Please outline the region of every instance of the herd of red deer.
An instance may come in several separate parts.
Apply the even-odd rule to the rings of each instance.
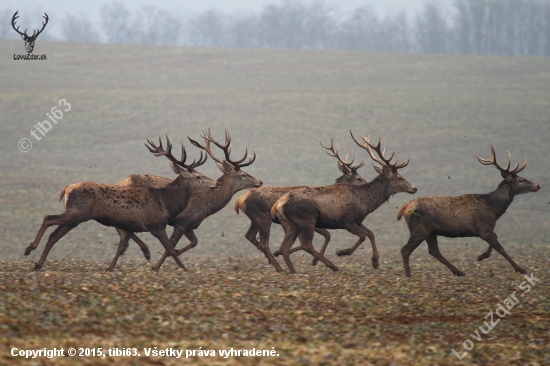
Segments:
[[[373,165],[379,176],[368,182],[356,172],[364,163],[353,165],[354,160],[348,163],[348,155],[343,160],[331,141],[330,148],[322,145],[330,156],[338,159],[338,166],[343,175],[337,179],[334,185],[320,187],[298,186],[281,187],[268,186],[240,169],[253,163],[256,157],[248,155],[248,149],[240,160],[231,160],[231,134],[226,128],[224,145],[215,140],[208,129],[202,136],[204,145],[190,138],[190,142],[201,150],[199,159],[187,165],[185,148],[182,142],[182,156],[179,160],[172,155],[172,145],[166,136],[166,150],[159,138],[159,147],[149,140],[147,147],[154,156],[166,156],[178,177],[174,180],[152,175],[132,175],[113,185],[90,182],[82,182],[68,185],[61,191],[60,200],[64,200],[64,214],[45,216],[34,241],[26,248],[25,255],[36,249],[47,228],[54,225],[58,226],[50,235],[41,256],[33,269],[40,270],[53,245],[71,230],[81,223],[92,219],[106,226],[115,226],[120,238],[116,254],[108,270],[113,270],[120,255],[124,253],[131,238],[139,245],[146,259],[150,259],[149,249],[134,232],[149,232],[159,240],[166,251],[153,269],[158,270],[169,254],[182,269],[187,270],[178,256],[197,245],[198,240],[194,232],[204,219],[217,212],[228,204],[237,191],[249,189],[235,201],[235,212],[241,211],[250,218],[251,225],[244,237],[263,253],[279,273],[284,271],[274,257],[282,255],[290,272],[296,273],[289,254],[302,249],[313,256],[313,265],[320,261],[336,272],[338,268],[323,255],[330,240],[328,229],[343,229],[359,237],[352,248],[337,251],[338,256],[351,255],[368,236],[373,250],[372,263],[375,269],[379,267],[379,257],[373,233],[363,225],[364,219],[396,193],[404,192],[414,194],[418,190],[397,172],[410,162],[391,163],[395,150],[389,158],[385,158],[385,149],[381,150],[379,137],[377,145],[371,143],[368,136],[359,141],[350,133],[356,144],[365,150],[378,165]],[[526,167],[527,161],[510,169],[510,153],[506,169],[497,164],[493,146],[491,159],[477,158],[482,165],[495,165],[504,179],[493,192],[485,194],[470,194],[458,196],[424,196],[405,203],[398,212],[397,221],[404,217],[410,232],[410,238],[401,251],[406,276],[410,276],[409,256],[425,240],[428,245],[429,253],[445,265],[457,276],[465,275],[444,258],[438,248],[437,236],[454,237],[479,237],[489,244],[488,250],[478,256],[478,260],[488,259],[494,247],[520,274],[527,272],[512,260],[498,241],[494,229],[497,220],[507,209],[516,194],[539,191],[540,186],[517,175]],[[269,243],[270,229],[273,222],[283,225],[285,235],[279,250],[271,254]],[[207,161],[207,156],[211,157],[223,174],[216,181],[194,170]],[[315,231],[326,238],[319,253],[311,243]],[[176,245],[183,234],[191,243],[176,251]],[[212,151],[211,142],[224,152],[224,159],[217,158]],[[170,239],[166,232],[167,224],[174,228]],[[301,246],[292,248],[297,238]]]

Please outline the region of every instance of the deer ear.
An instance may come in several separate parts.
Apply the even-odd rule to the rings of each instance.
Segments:
[[[215,162],[217,166],[222,173],[230,173],[231,171],[235,171],[235,168],[224,160],[221,164],[217,162]]]
[[[343,165],[340,161],[337,162],[339,170],[344,174],[346,175],[350,175],[351,173],[347,166]]]
[[[378,166],[374,164],[373,165],[373,166],[375,170],[378,174],[383,175],[384,173],[384,172],[383,168]]]
[[[170,165],[174,173],[178,174],[179,175],[183,172],[187,171],[187,170],[171,162]]]
[[[501,176],[508,182],[512,181],[513,177],[513,175],[507,172],[501,171]]]

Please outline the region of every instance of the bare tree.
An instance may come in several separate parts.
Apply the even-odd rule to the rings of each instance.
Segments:
[[[73,42],[100,42],[100,36],[95,30],[92,24],[84,14],[78,15],[66,13],[65,17],[62,22],[62,33],[63,37],[66,41]]]
[[[418,44],[419,50],[424,53],[447,53],[450,49],[450,33],[443,13],[439,4],[434,2],[424,3],[424,11],[418,15],[416,19],[415,30],[416,39]]]
[[[108,4],[104,4],[101,8],[100,13],[102,21],[102,28],[109,43],[133,43],[135,38],[135,33],[132,33],[131,15],[130,12],[122,2],[115,2]]]

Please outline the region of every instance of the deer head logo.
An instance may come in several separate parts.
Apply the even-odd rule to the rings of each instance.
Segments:
[[[30,37],[27,33],[27,30],[23,33],[19,31],[19,25],[16,29],[16,19],[19,18],[18,11],[16,11],[12,18],[12,26],[15,31],[21,35],[21,37],[25,42],[25,47],[28,54],[32,53],[34,48],[35,42],[37,38],[41,33],[44,29],[47,24],[49,19],[47,14],[45,13],[44,17],[45,21],[43,24],[42,29],[38,30],[34,30],[32,35]]]

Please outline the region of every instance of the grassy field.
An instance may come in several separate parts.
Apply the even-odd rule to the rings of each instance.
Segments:
[[[6,298],[0,300],[0,345],[59,347],[83,338],[84,346],[135,347],[176,345],[181,348],[275,347],[283,353],[279,358],[262,362],[278,364],[344,364],[365,356],[372,364],[504,364],[547,363],[550,324],[547,259],[550,246],[548,218],[550,214],[548,139],[550,135],[550,58],[379,54],[358,52],[181,48],[39,42],[34,53],[47,53],[48,61],[13,61],[13,53],[22,53],[22,41],[0,41],[0,115],[2,158],[0,162],[0,289]],[[368,181],[376,176],[367,153],[352,142],[348,131],[379,136],[387,149],[397,148],[397,158],[412,160],[401,174],[418,189],[417,195],[398,194],[364,221],[376,235],[383,265],[377,272],[370,265],[369,245],[350,258],[337,258],[334,250],[349,247],[355,240],[350,234],[333,231],[327,256],[344,270],[336,274],[324,267],[308,267],[309,258],[296,254],[299,276],[275,276],[260,254],[244,238],[249,219],[235,214],[232,203],[196,230],[200,245],[180,257],[193,271],[184,275],[169,262],[158,275],[151,273],[136,244],[131,246],[113,274],[102,272],[114,254],[118,237],[113,229],[91,222],[80,225],[54,246],[41,273],[30,272],[46,240],[27,258],[22,251],[33,239],[44,215],[63,212],[57,196],[65,185],[84,180],[113,183],[135,172],[175,177],[165,159],[154,158],[143,145],[146,139],[168,134],[174,142],[198,136],[205,127],[221,139],[226,124],[232,129],[234,154],[241,156],[246,146],[257,151],[258,159],[246,171],[269,185],[328,185],[339,176],[335,161],[319,146],[334,137],[341,149],[368,163],[360,172]],[[466,279],[456,279],[421,246],[412,256],[413,278],[404,279],[399,250],[409,237],[405,223],[394,220],[399,205],[417,196],[491,192],[501,180],[498,170],[480,165],[475,156],[489,157],[493,144],[502,163],[510,149],[513,162],[530,159],[522,176],[541,185],[541,192],[518,196],[496,227],[498,237],[513,258],[543,281],[461,363],[452,353],[483,320],[483,316],[524,280],[497,254],[479,266],[474,260],[486,245],[478,239],[441,239],[441,250],[449,260],[468,273]],[[63,98],[72,108],[39,142],[28,133]],[[157,260],[160,244],[148,234],[140,234]],[[16,147],[20,138],[32,139],[32,149],[24,154]],[[221,174],[210,160],[201,171],[216,179]],[[274,250],[280,244],[283,230],[274,227],[271,243]],[[2,351],[0,363],[19,362]],[[254,362],[231,357],[226,364]],[[94,359],[66,360],[93,363]],[[188,143],[188,153],[198,154]],[[153,363],[173,361],[149,359]]]

